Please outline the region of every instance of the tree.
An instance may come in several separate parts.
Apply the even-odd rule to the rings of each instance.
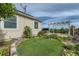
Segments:
[[[0,20],[1,22],[3,18],[3,21],[8,19],[6,18],[12,16],[15,14],[15,6],[13,4],[9,3],[0,3]],[[1,29],[0,30],[0,43],[3,42],[4,36],[5,35]]]
[[[13,4],[9,3],[0,3],[0,18],[4,18],[12,16],[15,14],[15,6]]]

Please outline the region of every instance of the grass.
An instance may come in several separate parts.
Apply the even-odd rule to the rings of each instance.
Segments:
[[[52,40],[41,38],[33,38],[29,40],[27,40],[23,42],[18,46],[17,47],[17,54],[20,56],[58,56],[62,55],[63,47],[62,48],[63,44],[59,41],[54,39]]]

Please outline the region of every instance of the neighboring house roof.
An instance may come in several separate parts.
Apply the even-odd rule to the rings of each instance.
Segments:
[[[30,19],[35,20],[41,22],[43,21],[41,21],[35,17],[31,15],[18,10],[16,10],[16,13],[25,17],[32,18]]]

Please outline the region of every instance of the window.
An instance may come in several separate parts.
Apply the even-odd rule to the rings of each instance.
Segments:
[[[7,21],[4,21],[4,28],[17,28],[17,18],[14,16],[7,18]]]
[[[34,28],[37,29],[38,29],[38,22],[34,22]]]

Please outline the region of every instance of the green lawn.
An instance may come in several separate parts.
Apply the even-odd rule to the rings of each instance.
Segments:
[[[63,51],[63,46],[62,48],[63,44],[61,42],[55,39],[52,40],[40,38],[41,39],[37,38],[33,38],[29,40],[27,40],[23,42],[18,46],[17,47],[17,54],[20,56],[60,56],[61,55]]]

